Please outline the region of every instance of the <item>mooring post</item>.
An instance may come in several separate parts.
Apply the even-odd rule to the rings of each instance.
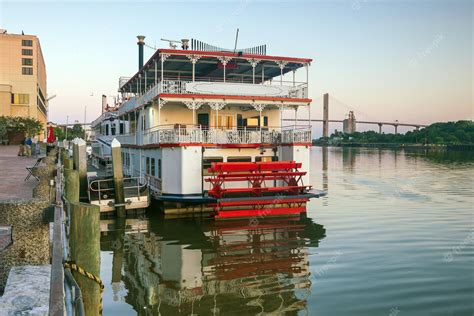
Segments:
[[[123,206],[117,206],[115,207],[117,216],[120,217],[125,217],[126,215],[125,207],[123,205],[125,201],[123,179],[123,170],[121,152],[121,146],[120,142],[116,139],[114,139],[111,144],[112,152],[112,159],[113,173],[115,193],[115,203]]]
[[[100,273],[100,210],[99,206],[82,203],[70,203],[71,210],[70,215],[70,253],[71,261],[95,276],[99,277]],[[98,315],[101,307],[101,291],[100,286],[97,282],[78,272],[72,269],[72,273],[81,290],[84,304],[85,315]]]
[[[72,158],[64,158],[63,162],[62,160],[63,166],[63,168],[66,169],[74,169],[74,163]]]
[[[87,197],[87,161],[86,142],[82,139],[79,138],[74,140],[73,151],[74,165],[74,169],[79,172],[80,188],[80,197]]]
[[[67,159],[69,159],[69,155],[66,148],[62,148],[60,149],[61,151],[61,161],[63,162]]]
[[[65,196],[68,202],[72,203],[76,203],[79,202],[80,192],[80,188],[79,175],[78,171],[71,169],[64,169],[65,187]]]

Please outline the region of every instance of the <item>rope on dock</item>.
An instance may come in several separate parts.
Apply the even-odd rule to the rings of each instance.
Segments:
[[[76,271],[80,274],[88,278],[89,279],[94,281],[99,285],[101,294],[100,299],[99,314],[102,315],[103,309],[102,297],[102,293],[104,290],[104,285],[101,279],[97,276],[87,271],[83,268],[79,266],[75,263],[70,261],[66,261],[64,264],[64,268]]]

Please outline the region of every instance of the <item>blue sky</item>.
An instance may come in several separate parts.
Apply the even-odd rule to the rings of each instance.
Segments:
[[[267,44],[267,54],[314,58],[310,73],[310,95],[314,100],[312,114],[314,118],[322,118],[322,94],[327,92],[341,102],[332,102],[330,118],[340,119],[352,108],[358,119],[391,121],[395,120],[422,123],[473,118],[473,30],[473,1],[379,1],[367,0],[333,1],[265,1],[243,0],[232,1],[0,1],[0,27],[14,33],[37,34],[40,38],[47,67],[49,94],[59,95],[50,102],[50,121],[65,122],[67,114],[70,120],[78,119],[82,121],[86,104],[88,122],[100,113],[100,94],[116,95],[119,76],[131,76],[137,69],[137,55],[136,34],[146,35],[147,44],[159,47],[168,46],[159,38],[195,38],[223,47],[233,47],[236,28],[240,29],[238,47],[244,47]],[[151,55],[153,49],[145,49],[146,57]]]

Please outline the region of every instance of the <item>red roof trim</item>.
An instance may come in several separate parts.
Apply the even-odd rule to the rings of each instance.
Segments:
[[[194,55],[214,57],[217,56],[222,56],[238,58],[243,59],[250,58],[254,58],[262,60],[278,60],[299,63],[309,63],[313,61],[312,59],[306,58],[285,57],[281,56],[258,55],[256,54],[243,54],[239,56],[237,53],[225,52],[212,52],[208,51],[186,50],[163,49],[159,49],[158,52],[161,53],[166,53],[174,55],[189,55],[194,54]]]
[[[156,97],[165,98],[186,98],[197,99],[201,98],[218,99],[242,100],[248,100],[271,101],[294,102],[307,103],[311,103],[313,99],[305,98],[289,98],[277,97],[255,96],[247,96],[225,95],[203,94],[161,94]]]

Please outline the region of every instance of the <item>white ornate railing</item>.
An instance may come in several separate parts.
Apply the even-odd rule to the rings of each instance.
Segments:
[[[145,131],[138,139],[135,134],[122,135],[116,136],[120,143],[125,144],[139,145],[162,144],[194,143],[213,144],[269,144],[296,143],[310,143],[312,140],[310,127],[281,130],[263,130],[231,129],[204,129],[197,127],[185,128],[178,127],[174,128],[162,128]]]
[[[308,98],[308,93],[307,84],[305,83],[294,86],[286,84],[281,86],[279,82],[268,82],[264,84],[241,83],[235,82],[216,82],[196,80],[195,82],[179,80],[166,80],[157,84],[154,88],[160,89],[159,86],[162,86],[161,93],[174,94],[214,94],[235,95],[256,96],[254,95],[296,98]]]
[[[282,85],[278,82],[265,82],[265,84],[259,84],[232,82],[217,82],[206,80],[206,78],[197,78],[195,82],[183,80],[164,80],[151,87],[143,94],[135,97],[131,97],[129,100],[125,101],[118,111],[119,116],[133,109],[141,106],[150,102],[161,93],[166,94],[206,94],[225,95],[258,96],[280,97],[293,98],[308,98],[308,88],[306,83],[300,83],[296,86],[289,83]]]

